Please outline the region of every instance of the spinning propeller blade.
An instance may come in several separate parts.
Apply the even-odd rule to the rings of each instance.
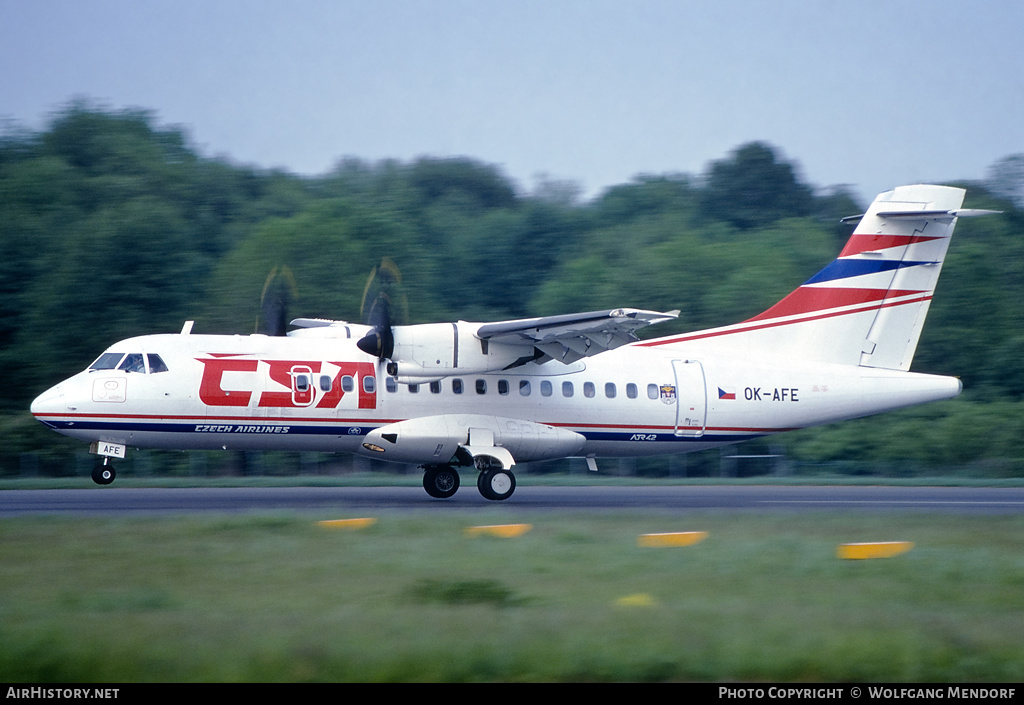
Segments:
[[[288,310],[291,302],[295,295],[296,287],[294,279],[287,265],[272,269],[265,282],[261,295],[259,320],[256,328],[257,332],[272,336],[286,336],[288,320]]]
[[[400,291],[401,274],[394,262],[388,258],[384,258],[379,266],[372,271],[365,287],[361,307],[361,314],[365,323],[374,329],[357,342],[357,347],[365,353],[375,356],[381,361],[390,359],[394,351],[394,342],[392,312],[392,307],[395,302],[401,307],[405,308],[405,300]]]

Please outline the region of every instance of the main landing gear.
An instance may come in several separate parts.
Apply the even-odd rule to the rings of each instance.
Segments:
[[[423,481],[424,488],[431,497],[440,498],[448,498],[454,495],[460,485],[460,478],[458,473],[452,465],[432,465],[426,466]]]
[[[482,496],[490,500],[500,501],[509,498],[514,492],[516,485],[515,477],[511,471],[498,468],[484,469],[479,475],[477,483],[478,489]]]
[[[102,461],[95,466],[92,472],[92,478],[95,483],[102,485],[107,485],[113,482],[117,476],[109,457],[103,457]]]
[[[486,499],[497,501],[508,499],[514,493],[516,486],[515,476],[511,471],[498,467],[486,467],[480,470],[477,480],[477,486],[480,493]],[[460,475],[453,465],[431,465],[425,467],[423,482],[424,489],[431,497],[440,498],[448,498],[454,495],[460,486]]]

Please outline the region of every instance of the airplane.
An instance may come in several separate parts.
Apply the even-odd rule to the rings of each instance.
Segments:
[[[39,395],[30,406],[35,419],[61,434],[91,442],[90,451],[100,457],[92,478],[108,485],[116,476],[111,460],[125,457],[127,448],[281,450],[343,452],[424,468],[423,486],[430,497],[449,498],[460,488],[460,473],[476,473],[478,492],[488,500],[507,500],[517,488],[513,468],[520,463],[582,456],[594,472],[597,458],[685,453],[955,397],[963,390],[959,379],[909,371],[957,218],[994,212],[962,208],[964,189],[912,184],[879,194],[836,259],[762,314],[732,325],[641,341],[635,332],[680,314],[627,308],[486,323],[468,321],[393,326],[386,305],[371,324],[299,318],[286,335],[200,335],[187,321],[180,333],[138,336],[112,344],[88,368]]]

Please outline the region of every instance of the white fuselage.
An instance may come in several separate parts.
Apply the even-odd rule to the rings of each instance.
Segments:
[[[77,438],[142,448],[303,450],[358,453],[402,463],[428,463],[435,459],[410,449],[369,451],[364,444],[372,433],[414,420],[447,417],[450,423],[426,427],[426,444],[441,452],[445,439],[455,446],[469,442],[464,426],[491,427],[499,434],[520,433],[495,445],[516,446],[516,462],[572,456],[636,456],[688,452],[788,430],[868,415],[901,407],[956,396],[961,384],[953,378],[855,366],[759,358],[755,353],[739,358],[702,346],[698,357],[688,358],[686,344],[667,346],[628,345],[565,365],[559,362],[529,363],[500,373],[453,375],[417,385],[399,384],[386,376],[383,364],[356,348],[354,338],[181,335],[148,335],[119,342],[107,352],[159,356],[167,371],[84,370],[40,395],[31,406],[35,417],[58,432]],[[541,427],[559,430],[553,435],[537,434]],[[529,443],[519,437],[529,428]]]

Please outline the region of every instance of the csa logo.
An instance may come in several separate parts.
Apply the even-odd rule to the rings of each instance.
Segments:
[[[660,385],[660,397],[662,402],[668,405],[675,404],[677,396],[676,393],[676,387],[673,385]]]

